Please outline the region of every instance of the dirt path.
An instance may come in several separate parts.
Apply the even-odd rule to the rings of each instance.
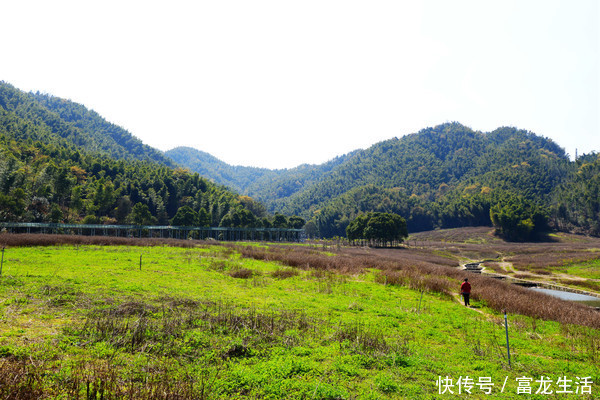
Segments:
[[[453,293],[452,296],[456,302],[460,303],[459,304],[464,306],[464,302],[459,294]],[[477,308],[475,308],[471,306],[472,307],[468,307],[469,309],[477,312],[483,315],[487,316],[489,315],[485,313],[481,310]]]

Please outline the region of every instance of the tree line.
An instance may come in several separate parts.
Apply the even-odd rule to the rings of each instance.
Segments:
[[[199,226],[254,227],[274,227],[288,228],[303,225],[304,221],[296,217],[269,214],[263,205],[247,196],[241,196],[200,176],[185,169],[173,167],[174,163],[141,143],[127,132],[104,121],[98,115],[70,102],[40,94],[25,94],[4,83],[0,84],[0,221],[21,222],[57,222],[107,224],[165,225],[186,222]],[[198,217],[183,221],[188,214]]]

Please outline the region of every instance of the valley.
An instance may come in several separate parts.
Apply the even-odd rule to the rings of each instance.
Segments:
[[[390,249],[348,247],[338,242],[294,244],[260,243],[212,243],[184,240],[131,239],[112,244],[110,238],[55,235],[0,235],[5,247],[4,267],[0,279],[0,393],[3,398],[156,398],[158,394],[184,399],[241,398],[453,398],[443,387],[458,390],[457,379],[470,376],[476,383],[490,378],[493,398],[518,398],[519,377],[549,378],[555,391],[563,376],[572,379],[572,391],[584,389],[577,398],[593,398],[597,395],[600,313],[594,309],[531,292],[526,289],[460,270],[462,261],[490,257],[500,252],[522,271],[539,268],[538,264],[524,262],[543,252],[543,246],[499,243],[489,230],[468,228],[425,233],[409,238],[407,247]],[[554,268],[571,268],[587,254],[600,248],[600,241],[566,235],[546,248],[547,259],[564,258]],[[473,285],[472,309],[463,306],[457,296],[459,283],[467,273]],[[505,352],[503,310],[508,311],[511,352],[510,366]],[[467,398],[482,399],[491,396],[475,386]],[[554,398],[574,398],[567,392]]]
[[[25,92],[0,81],[0,209],[2,259],[0,266],[0,399],[240,399],[244,398],[353,399],[522,398],[527,383],[533,398],[597,398],[600,379],[600,312],[593,307],[553,297],[509,282],[524,283],[600,295],[600,157],[594,152],[573,159],[551,139],[514,127],[499,127],[489,132],[479,132],[457,122],[446,123],[350,152],[319,165],[302,165],[284,171],[229,165],[200,150],[178,147],[163,154],[85,106],[47,94]],[[32,224],[61,234],[10,233],[10,227]],[[459,285],[467,275],[472,285],[471,308],[460,302]],[[278,242],[271,232],[294,232],[296,243]],[[120,237],[94,235],[111,229],[124,234]],[[467,263],[477,263],[480,274],[463,270]],[[227,237],[209,232],[235,232]],[[253,237],[239,232],[264,232]]]

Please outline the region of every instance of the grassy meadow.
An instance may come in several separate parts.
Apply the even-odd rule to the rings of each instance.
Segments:
[[[155,399],[224,399],[247,398],[337,399],[538,398],[599,398],[600,332],[594,311],[575,307],[571,312],[562,301],[547,299],[551,307],[521,309],[525,293],[503,298],[507,285],[492,288],[489,278],[473,277],[473,308],[465,308],[456,295],[463,273],[455,269],[456,260],[465,256],[435,252],[392,250],[385,252],[318,246],[244,243],[170,242],[105,243],[74,240],[70,243],[54,240],[7,245],[0,282],[0,399]],[[499,307],[508,309],[511,361],[509,366],[505,344],[504,317]],[[517,394],[517,387],[531,377],[532,395]],[[552,394],[536,393],[544,378],[552,380]],[[493,385],[489,395],[480,386],[488,379]],[[542,295],[531,302],[542,303],[548,297]]]

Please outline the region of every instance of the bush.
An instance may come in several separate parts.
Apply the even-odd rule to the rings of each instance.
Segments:
[[[242,269],[237,269],[230,272],[229,275],[234,278],[243,279],[248,279],[255,275],[255,271],[245,268],[240,268]]]

